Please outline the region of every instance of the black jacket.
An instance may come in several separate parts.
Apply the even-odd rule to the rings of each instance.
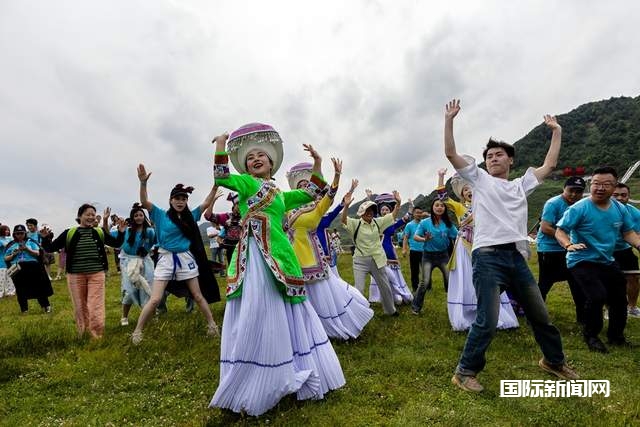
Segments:
[[[66,268],[68,273],[74,273],[73,268],[73,258],[80,235],[76,232],[72,237],[67,247],[67,234],[69,230],[68,228],[52,241],[50,237],[43,238],[42,245],[46,252],[55,252],[64,248],[67,254],[67,261]],[[104,270],[108,270],[108,260],[105,249],[105,244],[112,247],[119,247],[123,244],[125,233],[119,231],[116,239],[108,232],[104,231],[104,242],[101,238],[97,230],[93,227],[92,232],[94,241],[98,250],[99,256]]]

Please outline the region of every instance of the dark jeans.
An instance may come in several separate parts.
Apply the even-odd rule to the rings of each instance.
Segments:
[[[428,252],[424,251],[422,257],[423,282],[419,286],[412,304],[412,310],[419,313],[422,309],[426,292],[432,288],[431,281],[432,272],[434,268],[438,268],[442,272],[444,284],[445,292],[448,292],[448,277],[449,273],[447,268],[447,264],[449,259],[449,255],[447,251],[437,252]]]
[[[414,292],[417,290],[420,284],[420,277],[422,260],[422,256],[423,252],[419,251],[410,250],[409,255],[410,272],[411,280],[411,285]]]
[[[576,319],[578,323],[584,324],[586,320],[585,311],[585,298],[580,287],[569,271],[566,265],[566,251],[560,251],[558,252],[538,252],[539,277],[538,284],[543,300],[545,300],[551,288],[556,282],[567,281],[575,305]]]
[[[590,262],[580,262],[570,269],[571,273],[585,294],[585,309],[586,321],[584,329],[585,338],[597,337],[603,328],[603,307],[607,303],[609,312],[609,324],[607,334],[608,338],[614,340],[623,338],[627,320],[626,279],[616,263],[608,265]]]
[[[18,301],[20,308],[21,312],[27,312],[28,310],[28,298],[25,297],[21,295],[18,295]],[[37,300],[39,304],[42,308],[45,308],[50,306],[50,301],[49,303],[48,297],[38,297]]]
[[[483,369],[486,363],[485,353],[495,334],[499,315],[500,301],[500,293],[508,288],[522,305],[527,319],[533,331],[534,336],[547,362],[552,365],[563,365],[565,358],[560,333],[550,321],[546,307],[534,278],[525,260],[517,250],[492,247],[475,249],[472,254],[473,282],[478,302],[476,319],[470,329],[456,372],[465,375],[475,375]]]
[[[231,259],[236,247],[235,245],[222,245],[221,247],[225,249],[226,257],[227,261],[227,265],[230,265],[231,263]]]

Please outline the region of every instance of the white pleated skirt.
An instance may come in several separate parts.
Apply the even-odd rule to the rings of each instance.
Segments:
[[[298,400],[311,399],[322,399],[326,392],[342,387],[346,383],[338,358],[314,309],[308,301],[296,305],[285,302],[276,287],[272,273],[268,269],[254,239],[249,238],[247,268],[241,297],[227,301],[222,329],[220,367],[220,382],[209,406],[229,409],[235,412],[244,412],[253,416],[261,415],[275,406],[286,394],[297,393]]]
[[[453,331],[461,331],[468,330],[475,320],[477,311],[477,300],[472,278],[472,265],[471,258],[466,249],[461,239],[457,239],[454,255],[456,258],[456,267],[449,272],[448,299],[448,315]],[[519,327],[519,323],[505,291],[500,294],[500,307],[497,329],[507,329]]]
[[[308,300],[314,308],[328,336],[332,338],[345,340],[358,337],[366,325],[373,318],[374,313],[365,297],[354,287],[335,275],[333,271],[329,270],[328,278],[309,282],[305,284]]]
[[[399,305],[404,303],[409,304],[413,301],[413,296],[407,285],[400,269],[395,269],[388,265],[385,268],[385,269],[391,288],[395,304]],[[373,277],[372,276],[369,291],[369,302],[381,302],[378,286]]]

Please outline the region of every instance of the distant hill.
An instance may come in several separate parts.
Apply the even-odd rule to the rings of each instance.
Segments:
[[[584,104],[565,114],[558,115],[557,118],[563,129],[562,146],[557,170],[561,173],[564,167],[584,166],[588,175],[596,166],[607,165],[615,167],[620,176],[634,163],[640,159],[640,96],[634,98],[622,97]],[[514,170],[522,170],[530,165],[540,165],[547,151],[551,133],[545,125],[541,124],[533,129],[521,139],[515,142],[516,156],[514,163]]]

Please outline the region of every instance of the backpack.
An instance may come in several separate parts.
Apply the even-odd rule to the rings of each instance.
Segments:
[[[353,238],[354,245],[355,249],[359,249],[357,248],[357,244],[356,242],[360,226],[361,226],[362,222],[362,220],[359,220],[359,222],[355,230]],[[375,224],[378,230],[378,234],[380,234],[380,229],[379,225],[375,219],[375,218],[371,220],[375,223]]]
[[[71,241],[76,232],[79,227],[76,227],[78,226],[70,228],[67,232],[66,239],[65,250],[68,250]],[[99,227],[94,227],[93,229],[98,233],[100,240],[104,243],[105,238],[103,229]]]

